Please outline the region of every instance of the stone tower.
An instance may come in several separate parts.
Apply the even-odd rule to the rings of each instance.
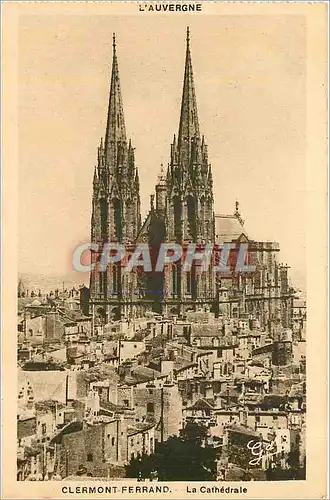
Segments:
[[[178,136],[174,136],[166,178],[167,186],[166,212],[165,216],[166,232],[166,241],[179,243],[185,250],[190,242],[198,245],[200,252],[207,243],[213,244],[214,237],[213,185],[211,167],[208,161],[207,147],[204,138],[200,133],[190,46],[190,36],[188,27],[187,32],[185,66],[182,97]],[[169,304],[175,300],[179,305],[179,312],[186,309],[195,308],[198,302],[202,305],[211,304],[214,294],[214,280],[211,267],[205,272],[201,272],[201,268],[196,260],[191,271],[183,271],[181,263],[168,266],[165,271],[165,299]]]
[[[108,265],[106,270],[100,270],[100,257],[104,244],[108,242],[122,243],[129,251],[135,241],[141,225],[139,184],[138,170],[135,166],[134,151],[131,141],[127,141],[117,57],[115,35],[113,39],[113,55],[109,102],[105,140],[101,139],[97,157],[97,166],[94,171],[91,228],[91,242],[99,245],[99,251],[92,254],[92,261],[96,264],[90,278],[91,302],[93,317],[98,321],[108,321],[113,317],[119,317],[129,314],[132,301],[132,293],[136,288],[134,273],[123,273],[120,263]]]

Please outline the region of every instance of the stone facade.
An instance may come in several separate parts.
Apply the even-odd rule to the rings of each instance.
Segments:
[[[122,244],[127,248],[135,242],[140,228],[140,203],[138,170],[135,166],[134,151],[131,141],[127,141],[116,51],[115,38],[113,45],[113,60],[107,123],[105,141],[101,140],[97,157],[97,165],[94,172],[91,229],[91,241],[100,246],[100,252],[92,253],[92,260],[96,263],[95,271],[91,275],[90,283],[92,310],[93,314],[108,322],[114,316],[121,316],[122,312],[126,315],[132,315],[130,308],[130,293],[137,289],[132,278],[134,273],[130,273],[129,279],[123,275],[120,264],[113,264],[103,271],[99,267],[101,255],[104,245],[108,242],[116,242]]]
[[[150,210],[142,225],[140,214],[139,177],[134,158],[134,150],[131,143],[127,141],[115,43],[113,50],[113,61],[107,124],[105,138],[98,150],[98,163],[94,173],[91,230],[91,241],[99,245],[100,251],[92,252],[95,268],[91,275],[91,310],[94,320],[94,332],[98,323],[108,323],[113,318],[136,318],[151,310],[161,313],[181,315],[196,310],[212,311],[219,315],[239,318],[246,317],[256,319],[261,327],[270,331],[278,321],[285,327],[292,327],[293,290],[288,282],[288,266],[279,262],[279,244],[274,242],[262,242],[251,240],[247,235],[237,201],[235,211],[232,215],[215,215],[212,173],[206,142],[200,131],[192,65],[189,30],[187,36],[184,77],[178,133],[171,144],[169,161],[167,169],[162,168],[155,189],[155,195],[151,196]],[[123,273],[120,263],[108,265],[104,272],[99,269],[100,254],[106,241],[124,244],[128,257],[140,243],[148,243],[151,257],[152,272],[142,272],[140,267],[136,267],[133,272]],[[203,269],[201,260],[194,260],[190,271],[184,270],[183,262],[187,254],[189,244],[196,244],[195,252],[203,252],[208,244],[212,247],[230,242],[233,247],[229,261],[231,271],[224,277],[212,269],[213,257]],[[155,271],[155,264],[161,243],[179,244],[182,249],[182,260],[167,264],[162,272]],[[249,275],[241,275],[235,272],[231,260],[241,243],[249,244],[248,263],[255,266],[255,271]]]

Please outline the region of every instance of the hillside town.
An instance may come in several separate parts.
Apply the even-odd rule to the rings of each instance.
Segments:
[[[291,282],[288,264],[280,262],[280,248],[277,242],[256,240],[246,231],[238,200],[232,214],[219,214],[214,211],[213,179],[205,139],[200,133],[191,57],[190,33],[187,29],[185,64],[179,130],[172,143],[167,171],[162,166],[146,219],[141,221],[139,188],[140,180],[131,142],[127,140],[119,76],[116,40],[113,38],[113,59],[106,133],[99,146],[93,181],[91,243],[101,246],[108,241],[123,244],[129,251],[141,243],[147,243],[156,254],[163,242],[179,244],[186,259],[191,242],[202,248],[209,243],[223,249],[226,243],[234,254],[241,244],[248,246],[248,260],[255,270],[248,274],[237,273],[232,267],[230,254],[225,260],[225,272],[214,271],[211,264],[203,270],[197,262],[185,273],[182,260],[168,263],[162,271],[124,273],[120,263],[112,261],[105,270],[99,269],[100,253],[94,253],[89,285],[51,290],[33,289],[21,279],[18,284],[18,347],[17,480],[103,479],[114,480],[130,477],[145,481],[186,480],[191,469],[196,481],[206,478],[217,481],[304,479],[305,475],[306,393],[306,302]],[[172,471],[168,461],[179,465],[180,452],[174,453],[175,446],[184,453],[182,462],[188,465]]]
[[[153,454],[157,445],[172,436],[177,436],[188,423],[196,423],[207,428],[207,445],[218,449],[217,477],[229,480],[242,477],[247,465],[240,462],[247,452],[246,445],[248,441],[262,442],[265,451],[271,445],[271,452],[264,452],[255,466],[247,466],[256,479],[264,479],[265,471],[271,466],[278,466],[285,471],[295,459],[297,468],[303,468],[305,461],[305,346],[306,306],[300,300],[294,299],[292,329],[277,329],[271,334],[261,328],[256,319],[247,316],[231,318],[203,311],[188,312],[182,317],[167,317],[154,314],[131,321],[120,320],[97,326],[92,332],[92,318],[86,314],[85,287],[42,295],[38,292],[23,291],[21,282],[18,303],[18,358],[19,372],[17,434],[17,480],[53,480],[78,476],[110,478],[125,477],[125,467],[132,458]],[[232,457],[233,441],[241,451]]]

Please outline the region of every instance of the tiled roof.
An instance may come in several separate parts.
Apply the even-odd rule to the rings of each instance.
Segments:
[[[83,422],[78,420],[73,420],[63,427],[51,440],[51,442],[56,443],[60,443],[63,435],[70,434],[74,432],[81,431],[83,428]]]
[[[127,428],[127,435],[130,436],[140,433],[153,428],[155,424],[153,422],[152,424],[136,423],[134,426],[130,427]]]
[[[152,380],[152,379],[156,378],[162,374],[159,371],[153,370],[145,366],[139,365],[137,367],[132,370],[131,374],[133,378],[142,381]]]
[[[200,336],[203,337],[216,337],[221,335],[222,334],[221,325],[217,324],[209,324],[211,325],[203,324],[192,324],[191,327],[192,337]]]
[[[212,404],[210,399],[207,399],[204,398],[197,400],[193,405],[186,409],[191,410],[207,410],[212,409],[214,408],[214,404]]]
[[[109,401],[105,402],[106,401],[101,401],[100,404],[100,410],[104,409],[105,410],[113,412],[117,412],[122,410],[124,408]]]
[[[174,371],[177,373],[193,367],[198,367],[198,364],[196,363],[190,363],[185,365],[180,368],[175,369]]]

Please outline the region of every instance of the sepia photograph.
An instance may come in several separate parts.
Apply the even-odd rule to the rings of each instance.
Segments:
[[[267,11],[252,2],[244,11],[210,2],[145,3],[128,2],[121,15],[111,2],[66,5],[60,2],[53,6],[20,7],[15,26],[16,86],[15,90],[17,169],[14,185],[16,203],[15,270],[10,273],[16,297],[10,296],[15,331],[7,331],[15,358],[5,365],[16,385],[11,388],[12,425],[16,421],[11,447],[15,461],[10,470],[22,498],[26,498],[22,482],[41,482],[46,486],[34,498],[96,495],[119,496],[155,495],[162,498],[180,490],[180,498],[203,494],[211,499],[223,495],[247,498],[252,482],[307,485],[310,460],[319,452],[321,481],[314,486],[315,499],[325,495],[325,397],[310,342],[326,342],[326,284],[321,280],[318,293],[314,285],[326,253],[326,130],[319,114],[320,137],[324,146],[317,164],[320,171],[320,189],[310,183],[311,116],[309,112],[310,58],[309,20],[303,5]],[[325,204],[319,214],[320,260],[311,266],[310,231],[318,216],[310,201],[311,192]],[[313,67],[317,84],[326,82],[326,52]],[[320,426],[313,424],[308,415],[315,412],[315,397],[319,397]],[[315,6],[326,39],[326,7]],[[319,359],[320,370],[325,370],[326,343]],[[319,439],[320,447],[309,456],[311,440]],[[320,318],[318,330],[310,318],[310,310]],[[317,293],[320,297],[321,316],[313,306]],[[319,109],[326,109],[325,86]],[[6,498],[15,498],[8,489]]]

